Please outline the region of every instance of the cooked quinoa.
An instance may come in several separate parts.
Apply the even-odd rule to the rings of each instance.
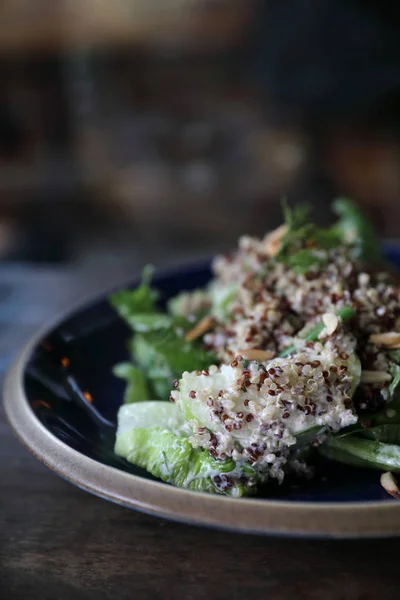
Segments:
[[[336,311],[345,306],[352,306],[356,312],[354,328],[362,349],[360,353],[364,368],[372,370],[387,370],[387,359],[378,344],[366,343],[370,334],[392,331],[400,331],[400,288],[395,285],[391,276],[386,271],[370,273],[365,272],[363,263],[351,258],[349,249],[344,247],[327,251],[320,250],[319,254],[325,257],[323,269],[313,268],[304,274],[297,273],[269,256],[262,240],[245,237],[240,239],[238,251],[232,255],[217,257],[213,264],[214,273],[221,286],[235,280],[240,282],[236,298],[232,305],[230,317],[205,336],[204,341],[224,361],[230,361],[237,353],[250,348],[267,349],[276,355],[288,345],[302,326],[328,311]],[[369,385],[363,407],[367,409],[369,396],[376,396],[376,388],[385,399],[388,384],[379,386]]]
[[[298,274],[283,264],[275,262],[263,249],[262,242],[246,237],[241,240],[238,251],[232,256],[221,256],[216,258],[213,264],[214,273],[221,286],[234,280],[239,281],[239,289],[233,305],[230,319],[217,327],[216,331],[207,335],[204,341],[215,349],[221,359],[228,359],[242,348],[266,347],[277,352],[287,345],[287,337],[296,333],[305,321],[329,311],[335,311],[345,306],[354,306],[357,314],[357,330],[361,335],[396,330],[400,328],[400,288],[394,286],[387,272],[369,274],[364,272],[362,263],[350,259],[348,248],[342,248],[318,252],[326,256],[326,265],[323,269],[313,268],[305,274]]]
[[[320,435],[315,437],[314,444],[321,440],[325,430],[337,431],[356,422],[357,418],[353,412],[351,394],[359,378],[359,364],[357,359],[349,360],[355,344],[351,336],[331,336],[324,345],[320,342],[306,346],[289,358],[277,358],[265,364],[251,360],[247,365],[241,356],[237,356],[229,365],[213,366],[206,372],[183,374],[178,389],[171,392],[171,399],[182,407],[191,406],[193,411],[191,444],[195,447],[207,448],[211,454],[221,460],[232,458],[236,461],[249,461],[262,477],[270,476],[281,481],[291,448],[296,445],[297,435],[317,426],[321,427]]]

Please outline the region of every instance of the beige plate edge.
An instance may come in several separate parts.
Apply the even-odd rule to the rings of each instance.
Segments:
[[[35,346],[62,321],[76,311],[75,308],[38,332],[25,346],[6,375],[3,390],[4,404],[7,418],[18,438],[32,453],[39,460],[62,477],[81,488],[98,496],[130,508],[138,509],[147,513],[187,523],[214,527],[241,532],[296,536],[349,538],[395,536],[400,534],[400,502],[327,503],[295,502],[241,498],[237,499],[179,489],[162,483],[147,480],[99,463],[72,449],[51,434],[40,422],[34,414],[25,396],[23,381],[25,368]]]

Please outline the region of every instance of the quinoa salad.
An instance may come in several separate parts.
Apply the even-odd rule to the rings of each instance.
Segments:
[[[283,205],[284,223],[261,239],[243,236],[232,253],[214,258],[212,266],[213,277],[206,288],[186,291],[169,300],[165,310],[160,310],[157,291],[151,287],[151,269],[145,268],[141,285],[132,291],[115,292],[109,301],[132,330],[129,346],[131,361],[117,365],[113,373],[127,381],[124,402],[119,411],[115,453],[163,481],[182,488],[237,497],[256,494],[270,484],[312,476],[319,457],[363,468],[380,469],[382,486],[396,498],[400,493],[392,473],[400,470],[400,284],[394,269],[385,263],[374,229],[352,201],[340,197],[332,204],[338,220],[326,229],[313,224],[306,208]]]

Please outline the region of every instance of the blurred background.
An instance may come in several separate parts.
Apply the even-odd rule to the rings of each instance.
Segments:
[[[322,221],[329,219],[327,206],[335,194],[352,196],[372,217],[383,236],[394,238],[400,234],[400,4],[395,0],[289,0],[19,0],[1,0],[0,11],[0,260],[75,265],[83,268],[132,269],[152,260],[157,264],[206,255],[231,247],[241,233],[260,234],[280,222],[280,198],[285,194],[290,202],[309,201]]]

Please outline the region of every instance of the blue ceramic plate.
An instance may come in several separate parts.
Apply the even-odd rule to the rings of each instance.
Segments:
[[[112,366],[128,357],[126,348],[129,331],[110,308],[106,295],[94,302],[79,308],[38,335],[27,345],[7,376],[5,386],[5,406],[10,423],[23,443],[43,462],[62,476],[83,489],[126,506],[182,521],[242,531],[296,535],[349,537],[400,534],[400,504],[387,495],[380,485],[379,472],[352,468],[329,462],[321,462],[316,479],[300,486],[286,485],[269,488],[257,499],[235,499],[178,489],[155,480],[143,470],[135,467],[113,455],[114,431],[117,411],[122,401],[124,383],[112,375]],[[204,286],[210,278],[209,263],[202,263],[155,275],[154,282],[164,302],[181,290]],[[385,249],[391,262],[400,266],[400,245],[388,244]],[[60,370],[60,360],[66,368]]]

